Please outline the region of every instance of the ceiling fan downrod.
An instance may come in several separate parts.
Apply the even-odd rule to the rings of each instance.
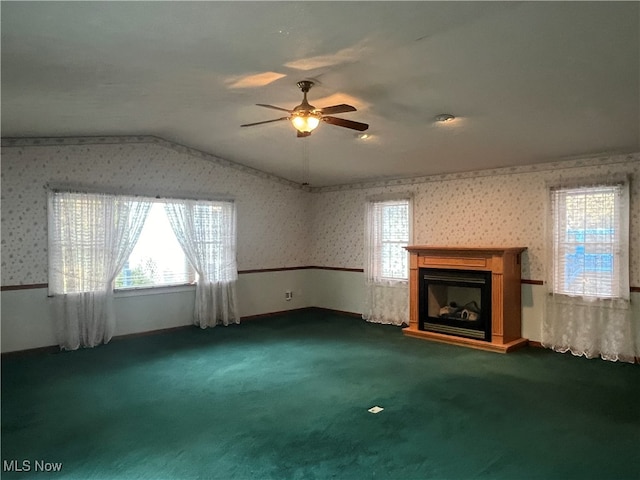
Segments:
[[[309,104],[307,98],[307,94],[311,88],[314,84],[314,82],[306,80],[302,80],[304,81],[297,82],[297,86],[300,88],[303,93],[303,100],[301,104],[294,108],[294,111],[298,111],[309,112],[314,111],[315,107]]]

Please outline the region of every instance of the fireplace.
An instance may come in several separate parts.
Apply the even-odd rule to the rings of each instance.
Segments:
[[[491,341],[491,272],[480,271],[421,268],[419,272],[420,283],[419,288],[419,330],[454,335],[486,341]]]
[[[526,345],[528,341],[521,337],[521,287],[520,283],[521,253],[527,248],[519,247],[459,247],[409,246],[410,260],[409,294],[410,308],[410,326],[402,330],[404,334],[412,337],[504,353]]]

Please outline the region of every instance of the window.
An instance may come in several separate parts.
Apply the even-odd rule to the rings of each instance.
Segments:
[[[177,285],[195,282],[195,272],[188,260],[173,231],[165,211],[166,201],[157,201],[151,206],[138,240],[123,268],[115,279],[115,289],[125,289]]]
[[[49,192],[49,279],[50,295],[101,291],[115,277],[113,284],[114,289],[127,289],[187,284],[198,280],[196,270],[205,276],[205,282],[230,282],[237,278],[235,224],[235,204],[231,201],[208,201],[165,199],[86,193],[62,192]]]
[[[628,186],[625,182],[613,185],[604,185],[570,188],[556,188],[551,190],[552,242],[552,276],[553,292],[566,295],[602,298],[618,298],[627,296],[628,284]]]
[[[408,252],[403,248],[409,244],[411,231],[410,218],[411,200],[404,199],[369,202],[367,210],[368,238],[369,275],[373,281],[408,281]]]

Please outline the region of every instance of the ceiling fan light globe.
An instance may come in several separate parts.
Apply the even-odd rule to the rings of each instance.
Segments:
[[[309,115],[295,115],[291,120],[294,127],[297,130],[302,133],[307,133],[313,131],[319,124],[320,120],[317,116]]]

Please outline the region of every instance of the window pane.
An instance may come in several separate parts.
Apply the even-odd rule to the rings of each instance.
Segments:
[[[408,204],[395,205],[391,204],[384,207],[382,211],[383,219],[382,218],[383,230],[383,241],[393,241],[406,242],[408,239],[409,230],[408,221]]]
[[[382,266],[382,277],[389,279],[407,279],[408,264],[407,259],[407,251],[402,247],[406,246],[406,242],[404,243],[383,243],[382,246],[381,258]]]
[[[185,284],[194,281],[194,273],[182,249],[175,236],[166,216],[163,203],[159,202],[154,204],[151,208],[137,244],[119,275],[116,277],[115,288],[120,289]]]
[[[373,231],[369,233],[372,239],[374,277],[380,280],[408,280],[408,254],[404,247],[408,245],[410,228],[409,221],[409,200],[403,200],[389,201],[376,202],[371,210],[372,217],[371,222]]]
[[[620,284],[617,277],[620,251],[620,230],[618,196],[620,187],[608,186],[554,191],[553,196],[555,221],[554,244],[556,268],[555,268],[554,291],[569,295],[592,296],[605,298],[616,297],[620,294]]]

